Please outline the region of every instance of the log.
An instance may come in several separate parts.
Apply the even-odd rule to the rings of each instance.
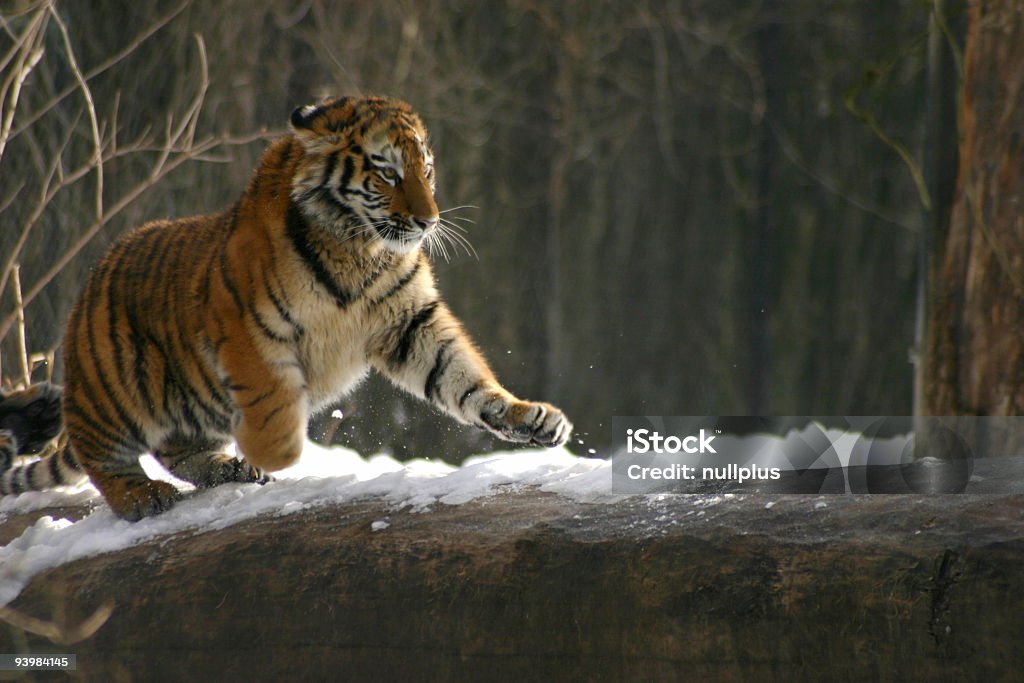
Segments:
[[[108,598],[116,602],[111,618],[90,640],[64,647],[7,629],[0,652],[74,652],[81,681],[156,680],[760,680],[1006,680],[1024,663],[1018,638],[1024,631],[1024,496],[1014,494],[914,495],[707,495],[633,496],[602,503],[586,503],[527,489],[423,512],[388,510],[376,500],[328,506],[281,516],[260,517],[219,531],[181,533],[114,553],[79,560],[38,575],[12,605],[25,614],[81,621]]]

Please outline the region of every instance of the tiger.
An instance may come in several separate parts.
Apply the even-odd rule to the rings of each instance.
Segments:
[[[436,203],[434,158],[423,121],[408,103],[393,98],[334,96],[292,111],[289,132],[269,144],[240,199],[221,213],[150,222],[119,237],[91,273],[69,315],[62,346],[65,448],[3,476],[29,490],[90,480],[118,517],[134,521],[169,509],[182,495],[174,484],[148,477],[138,457],[150,453],[173,475],[202,489],[230,482],[268,483],[274,472],[295,464],[304,448],[309,417],[344,397],[372,370],[460,422],[473,425],[509,442],[556,448],[569,440],[573,424],[551,403],[519,399],[499,383],[484,356],[439,294],[426,244],[438,236],[440,213]],[[232,440],[241,458],[225,452]]]
[[[18,456],[38,454],[60,435],[63,425],[61,414],[61,387],[47,383],[40,383],[21,390],[9,392],[0,391],[0,491],[20,492],[30,488],[25,477],[30,469],[13,467]],[[60,467],[60,459],[53,459],[46,464],[51,467]]]

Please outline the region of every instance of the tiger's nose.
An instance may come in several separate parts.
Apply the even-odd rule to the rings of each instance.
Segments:
[[[438,222],[438,217],[431,217],[426,219],[418,218],[418,217],[414,219],[415,224],[419,227],[425,232],[429,232],[435,228]]]

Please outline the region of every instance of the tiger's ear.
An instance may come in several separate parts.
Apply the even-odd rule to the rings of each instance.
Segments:
[[[293,131],[308,151],[315,151],[336,145],[340,141],[347,122],[351,117],[351,98],[342,97],[338,98],[329,98],[317,103],[296,108],[291,114],[290,123]]]
[[[321,109],[321,105],[310,104],[295,109],[292,113],[290,119],[291,126],[295,132],[311,129],[312,123]]]

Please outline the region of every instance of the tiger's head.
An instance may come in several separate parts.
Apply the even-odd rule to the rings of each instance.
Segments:
[[[305,214],[344,240],[363,235],[368,244],[380,244],[394,252],[407,253],[416,249],[438,227],[439,213],[434,198],[434,156],[426,142],[427,132],[418,115],[405,102],[381,97],[352,98],[339,96],[296,109],[291,115],[291,126],[305,153],[293,176],[291,196]]]

